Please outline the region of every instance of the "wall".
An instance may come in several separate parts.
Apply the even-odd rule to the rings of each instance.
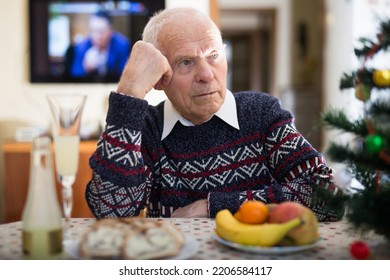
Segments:
[[[324,68],[324,90],[325,94],[323,98],[324,109],[331,107],[340,108],[353,108],[354,100],[354,96],[350,94],[341,94],[339,87],[339,82],[343,72],[351,68],[351,60],[353,53],[353,36],[352,32],[353,26],[353,11],[352,13],[353,5],[350,1],[326,0],[326,33],[325,37]],[[339,132],[326,130],[324,135],[323,150],[329,145],[329,141],[339,136]]]

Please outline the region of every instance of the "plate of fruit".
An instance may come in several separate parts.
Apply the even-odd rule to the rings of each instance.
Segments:
[[[267,205],[259,201],[245,201],[234,215],[228,209],[224,209],[218,212],[215,219],[216,224],[215,231],[211,238],[219,243],[232,248],[248,252],[268,254],[284,254],[298,252],[310,249],[316,247],[320,240],[318,232],[318,220],[312,210],[296,202],[283,202],[279,204],[271,204]]]

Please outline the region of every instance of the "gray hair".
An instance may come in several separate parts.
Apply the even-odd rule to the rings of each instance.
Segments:
[[[210,22],[211,26],[215,27],[219,34],[221,34],[218,28],[208,15],[197,9],[193,8],[186,7],[184,8],[175,8],[167,9],[159,11],[152,16],[145,27],[142,36],[143,41],[153,44],[156,48],[163,52],[161,44],[162,38],[158,35],[161,35],[161,31],[169,24],[180,24],[180,19],[185,19],[191,17],[196,19],[200,21]],[[222,42],[222,36],[221,39]]]

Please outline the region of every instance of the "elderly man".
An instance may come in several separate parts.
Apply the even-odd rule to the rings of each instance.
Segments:
[[[319,220],[338,220],[343,214],[343,209],[329,210],[325,201],[318,196],[319,191],[335,196],[341,191],[332,183],[331,171],[321,154],[314,149],[294,127],[292,115],[281,108],[277,99],[264,93],[246,92],[233,93],[226,89],[227,63],[221,34],[211,19],[196,9],[186,8],[166,9],[151,18],[144,30],[143,39],[135,44],[117,87],[117,91],[110,94],[106,128],[99,141],[97,149],[90,159],[93,176],[87,187],[86,196],[89,206],[97,218],[135,216],[146,207],[148,217],[214,217],[219,210],[227,208],[234,213],[244,201],[253,199],[269,203],[276,203],[288,200],[296,201],[313,209]],[[150,106],[143,98],[153,88],[164,91],[169,99],[156,106]]]

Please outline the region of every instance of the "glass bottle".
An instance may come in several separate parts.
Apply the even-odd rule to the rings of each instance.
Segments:
[[[53,173],[50,146],[51,142],[49,137],[36,137],[33,141],[33,148],[31,153],[30,170],[28,193],[22,216],[23,234],[22,240],[24,253],[28,258],[37,259],[48,259],[59,258],[62,254],[62,245],[63,233],[62,214],[56,191]]]

